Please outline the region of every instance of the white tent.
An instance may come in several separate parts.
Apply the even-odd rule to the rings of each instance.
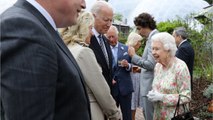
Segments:
[[[132,26],[134,25],[133,22],[134,18],[143,12],[147,12],[153,15],[153,16],[157,22],[176,19],[177,17],[184,18],[192,13],[196,13],[204,8],[204,7],[209,6],[209,4],[203,0],[109,0],[109,3],[111,3],[115,11],[115,13],[119,13],[123,15],[124,19],[127,19],[128,23],[128,25]]]

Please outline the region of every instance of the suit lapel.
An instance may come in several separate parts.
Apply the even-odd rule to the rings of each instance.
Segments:
[[[55,40],[60,49],[64,52],[75,66],[77,68],[78,68],[74,58],[67,47],[64,43],[60,36],[59,37],[59,33],[58,35],[55,30],[51,25],[46,19],[36,8],[26,1],[19,0],[16,5],[18,6],[26,9],[39,19],[39,20],[42,24],[52,36],[53,40]]]
[[[95,50],[94,51],[94,52],[96,56],[97,60],[100,64],[104,64],[104,65],[107,69],[108,67],[105,57],[99,44],[95,36],[92,36],[91,41],[90,48]],[[104,43],[106,44],[105,41],[104,39]],[[108,48],[106,46],[104,47]],[[109,55],[108,56],[109,58]]]

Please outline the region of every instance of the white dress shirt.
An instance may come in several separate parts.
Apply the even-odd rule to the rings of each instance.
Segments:
[[[37,9],[47,20],[56,31],[57,31],[56,25],[53,19],[49,13],[36,1],[34,0],[26,0]]]

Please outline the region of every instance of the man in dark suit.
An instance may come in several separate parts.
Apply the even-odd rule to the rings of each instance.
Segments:
[[[13,6],[0,15],[1,36],[1,114],[1,120],[51,120],[90,120],[90,111],[88,99],[83,83],[84,81],[80,70],[72,55],[57,33],[57,27],[64,27],[72,25],[76,23],[77,17],[82,8],[85,8],[85,2],[82,0],[18,0]]]
[[[177,28],[173,31],[173,35],[175,38],[176,44],[178,48],[177,52],[176,50],[176,54],[175,56],[180,59],[184,61],[186,63],[190,73],[191,79],[191,90],[192,88],[192,84],[193,74],[194,58],[194,49],[193,49],[191,44],[190,43],[187,39],[188,36],[185,28],[183,27],[179,27]]]
[[[125,45],[119,42],[118,41],[118,31],[116,27],[115,26],[111,26],[108,31],[106,35],[111,46],[111,48],[113,55],[113,83],[112,94],[116,101],[117,106],[119,106],[120,105],[122,113],[123,119],[124,120],[130,120],[132,119],[131,108],[131,101],[133,89],[133,86],[130,74],[131,68],[131,64],[128,64],[131,62],[131,58],[128,54],[128,47]]]
[[[110,47],[111,46],[107,43],[107,39],[104,35],[108,30],[112,23],[113,16],[113,12],[112,8],[107,2],[103,1],[96,1],[91,10],[92,13],[95,19],[94,27],[92,30],[94,34],[91,38],[90,45],[89,47],[94,51],[97,61],[101,67],[102,69],[102,73],[108,84],[111,90],[112,86],[112,53]]]

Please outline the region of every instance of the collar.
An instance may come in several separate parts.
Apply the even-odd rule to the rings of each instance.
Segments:
[[[179,47],[182,45],[180,44],[184,44],[182,43],[188,40],[186,39],[182,41],[178,46]]]
[[[116,48],[118,48],[118,41],[115,47],[114,45],[114,47],[110,45],[111,49]]]
[[[47,20],[55,30],[57,30],[56,25],[53,19],[49,13],[44,9],[46,8],[44,8],[35,0],[26,0],[37,9]]]
[[[99,43],[99,39],[98,36],[100,35],[96,30],[93,26],[92,31],[96,38]]]
[[[151,31],[148,37],[148,40],[152,38],[151,37],[156,31],[157,33],[157,29],[155,29]]]

